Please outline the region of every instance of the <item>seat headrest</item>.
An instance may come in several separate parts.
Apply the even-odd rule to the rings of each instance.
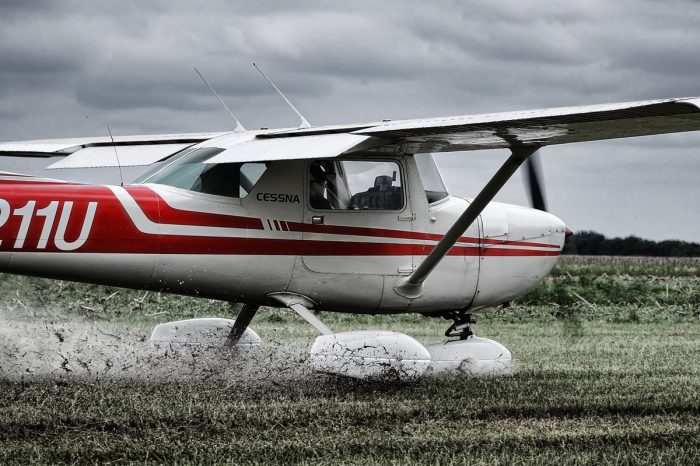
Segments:
[[[391,187],[393,183],[393,181],[392,177],[387,175],[382,175],[384,176],[377,176],[375,179],[374,186],[377,187]]]

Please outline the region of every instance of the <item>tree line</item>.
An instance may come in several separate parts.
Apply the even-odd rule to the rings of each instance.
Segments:
[[[567,238],[562,253],[574,255],[605,255],[638,256],[683,257],[700,257],[700,244],[678,240],[652,241],[635,236],[607,238],[602,234],[592,231],[580,231]]]

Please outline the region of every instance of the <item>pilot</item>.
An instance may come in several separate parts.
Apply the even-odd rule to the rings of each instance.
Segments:
[[[309,198],[311,207],[317,209],[333,209],[332,203],[326,198],[327,182],[327,176],[326,167],[320,162],[313,162],[310,166],[310,171],[311,175],[310,180],[310,193]]]

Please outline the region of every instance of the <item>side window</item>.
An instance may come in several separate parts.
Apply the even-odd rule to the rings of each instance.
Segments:
[[[262,162],[252,162],[250,163],[243,163],[240,167],[240,176],[239,197],[244,198],[249,194],[265,172],[267,168],[267,164]]]
[[[416,154],[414,157],[425,192],[428,203],[431,204],[447,197],[448,193],[444,184],[437,166],[434,161],[432,154],[426,153],[421,154]]]
[[[348,160],[321,160],[310,162],[309,184],[309,204],[313,209],[326,210],[400,210],[404,207],[403,191],[400,168],[397,162],[364,160],[360,161]]]

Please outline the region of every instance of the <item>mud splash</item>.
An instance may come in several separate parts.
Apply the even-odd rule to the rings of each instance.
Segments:
[[[149,382],[220,380],[231,383],[279,383],[323,377],[310,369],[307,363],[310,341],[305,340],[279,340],[264,338],[261,346],[254,351],[245,351],[195,346],[161,349],[155,349],[149,344],[150,328],[105,322],[92,322],[80,317],[67,315],[58,311],[21,309],[23,310],[0,310],[0,378],[15,380],[42,379],[77,379],[138,381]]]

